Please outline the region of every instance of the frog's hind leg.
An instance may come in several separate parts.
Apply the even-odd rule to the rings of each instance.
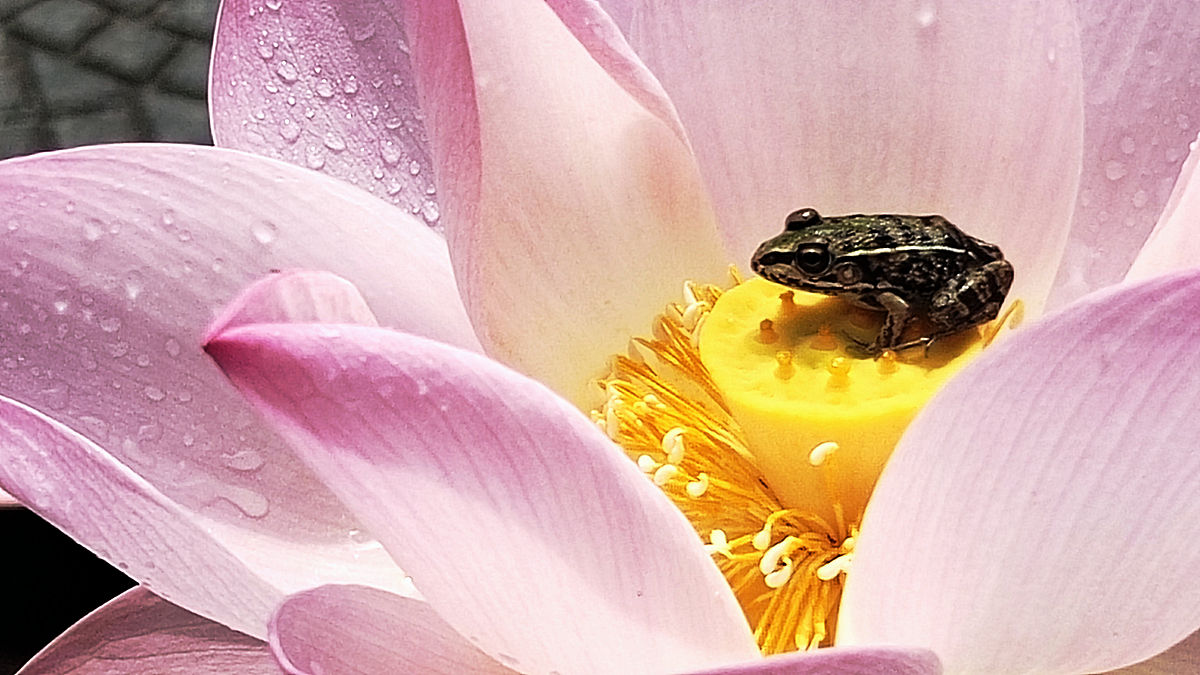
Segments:
[[[1004,260],[997,260],[963,273],[952,285],[934,296],[928,312],[928,320],[941,329],[937,334],[946,335],[963,330],[994,319],[997,315],[1013,280],[1013,269],[1010,263]]]

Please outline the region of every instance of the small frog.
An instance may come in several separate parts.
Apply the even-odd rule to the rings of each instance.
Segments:
[[[940,215],[919,216],[884,214],[823,217],[813,208],[803,208],[787,216],[784,232],[762,243],[751,259],[752,270],[767,279],[798,290],[840,296],[854,305],[888,313],[875,341],[858,345],[871,356],[922,345],[927,349],[935,340],[996,318],[1013,281],[1013,268],[997,246],[966,234]],[[904,330],[914,316],[926,318],[931,331],[902,342]]]

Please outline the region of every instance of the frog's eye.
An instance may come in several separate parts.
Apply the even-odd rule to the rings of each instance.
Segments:
[[[815,209],[811,208],[804,208],[789,214],[785,221],[785,230],[790,231],[798,230],[821,222],[821,217]]]
[[[828,271],[831,261],[831,256],[827,247],[823,244],[808,244],[801,247],[795,254],[795,263],[800,270],[809,275],[818,275]]]

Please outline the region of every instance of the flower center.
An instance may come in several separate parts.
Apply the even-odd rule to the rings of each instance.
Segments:
[[[734,286],[726,292],[715,286],[685,283],[683,304],[672,303],[652,324],[652,337],[631,340],[628,354],[613,357],[609,375],[599,382],[606,396],[591,417],[675,503],[695,527],[741,603],[764,654],[831,645],[844,574],[851,566],[859,522],[877,477],[906,425],[937,387],[987,344],[1005,320],[940,340],[926,351],[917,348],[872,359],[855,357],[854,343],[869,344],[882,324],[883,314],[856,309],[837,298],[796,292],[758,278],[743,282],[732,269]]]

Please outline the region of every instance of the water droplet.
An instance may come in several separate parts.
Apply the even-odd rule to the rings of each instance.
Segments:
[[[1047,61],[1052,64],[1055,63],[1057,58],[1056,50],[1053,46],[1048,48],[1046,54]]]
[[[262,455],[254,449],[243,449],[231,455],[223,455],[222,458],[224,463],[227,467],[236,471],[253,471],[262,467],[265,461]]]
[[[12,219],[7,222],[6,227],[7,232],[13,232],[17,231],[20,227],[19,223],[16,219]]]
[[[222,484],[220,489],[222,497],[232,504],[247,517],[257,519],[266,516],[269,510],[269,503],[265,496],[258,492],[253,490],[232,485]]]
[[[421,207],[421,214],[428,224],[436,223],[440,216],[439,206],[435,202],[430,200],[423,203]]]
[[[126,296],[131,301],[136,300],[142,291],[143,283],[143,278],[141,273],[136,270],[132,270],[127,274],[123,284]]]
[[[211,270],[215,273],[220,273],[224,266],[224,262],[223,258],[217,257],[212,261],[211,266]]]
[[[385,120],[384,124],[385,128],[390,130],[394,130],[402,126],[403,122],[400,117],[390,117]]]
[[[128,354],[130,347],[129,343],[122,341],[117,343],[104,346],[110,355],[114,359],[120,358]]]
[[[1176,122],[1179,129],[1184,130],[1188,130],[1190,126],[1190,118],[1186,113],[1181,113],[1176,116]]]
[[[929,28],[937,21],[936,8],[931,4],[925,4],[920,7],[915,14],[914,17],[919,27],[924,28]]]
[[[121,326],[121,320],[117,317],[107,317],[100,320],[99,325],[104,332],[111,333],[117,332]]]
[[[103,420],[97,417],[91,416],[82,416],[80,419],[83,423],[89,437],[95,441],[103,441],[107,438],[108,430],[108,424]]]
[[[409,170],[410,174],[414,176],[419,175],[421,168],[419,162],[412,160],[409,165]]]
[[[192,447],[195,443],[195,439],[193,435],[189,434],[184,434],[181,439],[182,442],[185,447]]]
[[[155,441],[162,437],[162,427],[156,423],[148,423],[140,426],[137,431],[137,439],[142,442]]]
[[[103,235],[104,231],[103,224],[94,219],[89,219],[85,221],[83,226],[85,238],[89,241],[97,241]]]
[[[359,87],[358,81],[354,75],[350,75],[345,78],[343,85],[343,92],[348,95],[353,95],[358,91]]]
[[[382,139],[380,142],[380,150],[381,156],[385,164],[389,166],[394,166],[400,162],[402,155],[400,149],[392,139]]]
[[[361,42],[371,38],[375,32],[375,27],[373,23],[369,22],[363,22],[352,27],[351,34],[351,39],[357,42]]]
[[[403,79],[400,73],[393,73],[391,80],[392,80],[393,85],[398,87],[403,85]]]
[[[260,37],[257,43],[257,52],[262,59],[269,60],[274,57],[274,49],[272,45]]]
[[[188,403],[192,400],[193,396],[191,392],[187,390],[182,390],[176,394],[177,400],[181,403]]]
[[[328,79],[323,78],[315,85],[315,91],[319,97],[328,99],[333,96],[334,92],[333,86]]]
[[[325,164],[325,160],[323,152],[317,146],[309,145],[305,151],[305,163],[308,168],[315,170],[320,170]]]
[[[381,180],[384,178],[385,174],[384,170],[380,167],[377,166],[372,168],[372,175],[375,180]]]
[[[68,214],[73,214],[76,209],[76,204],[72,201],[68,201],[65,206],[65,212]]]
[[[45,389],[42,393],[43,398],[50,407],[56,409],[62,409],[66,407],[69,399],[69,387],[65,384],[59,384]]]
[[[22,276],[29,266],[29,260],[17,260],[10,269],[11,275],[14,277],[18,277]]]
[[[151,359],[149,355],[145,354],[140,354],[136,359],[136,364],[140,367],[148,367],[151,363]]]
[[[1118,180],[1125,176],[1127,171],[1125,166],[1121,161],[1111,160],[1104,164],[1105,175],[1110,180]]]
[[[258,221],[252,225],[251,230],[254,237],[260,244],[268,245],[275,241],[278,235],[278,227],[273,223],[269,221]]]
[[[173,229],[175,222],[175,213],[171,210],[165,210],[160,217],[160,223],[163,228],[169,231]]]
[[[345,141],[338,135],[332,132],[328,132],[323,139],[324,146],[335,152],[340,152],[346,149]]]
[[[296,141],[301,133],[300,125],[295,122],[291,117],[285,117],[280,121],[279,128],[279,133],[282,138],[289,143]]]
[[[1125,154],[1133,154],[1136,149],[1136,144],[1134,139],[1129,136],[1124,136],[1120,142],[1120,149]]]
[[[65,314],[69,307],[68,301],[64,300],[56,300],[53,304],[54,311],[58,314]]]
[[[267,8],[273,11],[279,10],[282,5],[282,0],[265,0],[265,4]]]
[[[276,74],[284,81],[288,83],[294,83],[298,78],[299,74],[295,65],[288,61],[285,60],[280,62],[276,69]]]
[[[1141,208],[1145,206],[1148,201],[1148,193],[1144,190],[1137,190],[1131,200],[1134,208]]]
[[[164,349],[172,358],[177,357],[181,351],[180,343],[173,338],[169,338],[165,343]]]

